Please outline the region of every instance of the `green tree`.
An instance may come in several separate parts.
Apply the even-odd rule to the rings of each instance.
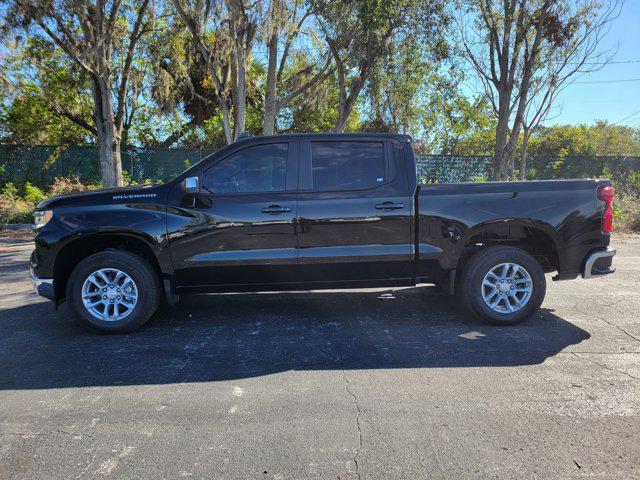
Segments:
[[[441,154],[462,155],[491,155],[495,137],[495,120],[492,114],[490,105],[483,97],[472,101],[463,95],[456,93],[442,105],[441,114],[442,119],[436,132],[437,149]]]
[[[401,44],[403,39],[419,37],[434,55],[437,59],[442,52],[444,28],[447,23],[443,0],[425,2],[421,0],[391,0],[384,2],[377,0],[356,0],[348,2],[336,0],[315,0],[313,3],[316,7],[320,31],[328,46],[333,60],[338,86],[338,116],[334,129],[338,131],[343,131],[355,106],[368,81],[375,75],[383,60],[397,53],[393,48]]]
[[[437,66],[431,61],[429,49],[417,35],[403,35],[392,38],[390,49],[395,53],[380,60],[376,69],[372,73],[365,92],[362,110],[368,112],[363,126],[364,130],[396,132],[412,135],[421,135],[424,118],[433,112],[434,86],[440,84],[442,79],[438,72]]]
[[[15,93],[0,105],[0,121],[5,131],[3,141],[14,143],[41,144],[90,144],[94,137],[95,129],[92,124],[92,100],[87,78],[65,58],[64,52],[47,42],[35,37],[28,40],[24,48],[16,48],[12,58],[5,65],[5,69],[10,72]]]
[[[140,77],[135,71],[138,55],[138,45],[141,38],[152,30],[153,17],[148,0],[137,2],[80,0],[73,2],[62,0],[12,0],[6,2],[7,14],[6,27],[26,30],[27,36],[37,36],[62,50],[71,62],[89,79],[93,101],[93,127],[96,133],[103,184],[107,187],[123,185],[120,147],[126,127],[127,112],[136,109],[136,82]]]
[[[314,22],[315,5],[299,0],[269,0],[268,13],[262,27],[263,40],[267,48],[267,73],[265,81],[263,135],[269,135],[275,132],[278,114],[303,95],[308,95],[313,91],[312,87],[323,81],[331,74],[330,63],[331,58],[327,49],[317,41],[317,33]],[[311,42],[296,42],[302,36],[312,40]],[[306,62],[296,62],[298,56],[305,56]]]
[[[242,0],[226,0],[222,2],[207,0],[192,3],[182,0],[172,0],[175,10],[190,33],[198,52],[203,58],[213,84],[222,116],[225,138],[227,143],[232,143],[245,131],[247,99],[247,70],[251,53],[257,32],[261,2],[246,2]]]
[[[543,86],[573,71],[579,72],[570,65],[575,62],[581,65],[606,60],[598,50],[598,45],[618,13],[620,2],[613,0],[604,4],[590,0],[461,0],[459,27],[461,44],[465,54],[480,80],[487,98],[491,103],[497,120],[494,156],[494,168],[495,178],[501,180],[510,178],[513,158],[527,112],[533,98],[538,93],[544,94],[549,91]]]
[[[613,125],[601,120],[592,125],[561,125],[539,128],[531,137],[529,149],[533,156],[565,157],[580,156],[588,157],[601,156],[640,156],[640,129],[621,125]]]

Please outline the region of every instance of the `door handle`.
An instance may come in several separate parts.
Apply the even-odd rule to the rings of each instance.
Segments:
[[[286,213],[291,211],[291,208],[277,205],[271,205],[260,210],[264,213],[271,214],[279,214]]]
[[[393,210],[402,209],[404,208],[404,204],[400,203],[396,203],[389,201],[376,205],[375,208],[379,210]]]

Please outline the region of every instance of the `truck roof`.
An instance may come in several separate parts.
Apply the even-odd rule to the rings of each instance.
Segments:
[[[354,139],[364,139],[369,138],[373,139],[378,138],[396,138],[400,140],[411,141],[411,137],[407,135],[395,133],[382,133],[360,132],[339,133],[337,132],[324,132],[320,133],[306,133],[280,134],[264,136],[248,136],[238,139],[237,142],[241,142],[255,140],[268,140],[272,139],[276,140],[288,140],[303,139],[318,138],[326,140],[333,139],[339,139],[343,140]]]

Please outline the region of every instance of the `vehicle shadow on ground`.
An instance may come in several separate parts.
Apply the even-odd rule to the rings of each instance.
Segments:
[[[328,370],[512,366],[538,364],[566,348],[589,338],[589,333],[553,314],[553,310],[543,309],[525,324],[508,327],[493,327],[480,324],[455,306],[455,300],[432,287],[419,287],[397,290],[358,292],[317,292],[185,296],[176,307],[163,309],[151,323],[134,333],[126,335],[95,335],[72,322],[67,307],[56,314],[48,303],[38,302],[3,311],[0,323],[0,389],[33,389],[90,386],[159,384],[216,381],[247,378],[292,370]]]

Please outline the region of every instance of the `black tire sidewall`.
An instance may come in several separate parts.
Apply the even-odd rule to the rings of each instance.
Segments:
[[[159,283],[157,275],[151,266],[142,258],[132,253],[114,250],[97,253],[85,259],[76,266],[71,275],[67,287],[67,297],[70,301],[70,305],[78,320],[84,325],[95,331],[110,333],[118,333],[129,332],[138,328],[146,322],[153,314],[157,308],[160,300]],[[82,299],[82,286],[88,275],[102,268],[115,268],[124,272],[132,278],[138,288],[138,301],[132,312],[123,319],[118,321],[101,321],[90,314],[84,306]]]
[[[467,308],[484,322],[497,325],[517,324],[526,320],[540,308],[546,293],[546,280],[544,271],[538,261],[527,252],[518,247],[492,247],[482,250],[471,258],[468,263],[463,277],[464,299]],[[481,291],[481,284],[487,272],[497,265],[506,262],[515,263],[525,268],[531,277],[533,286],[532,296],[524,307],[516,312],[505,314],[494,311],[485,303]]]

